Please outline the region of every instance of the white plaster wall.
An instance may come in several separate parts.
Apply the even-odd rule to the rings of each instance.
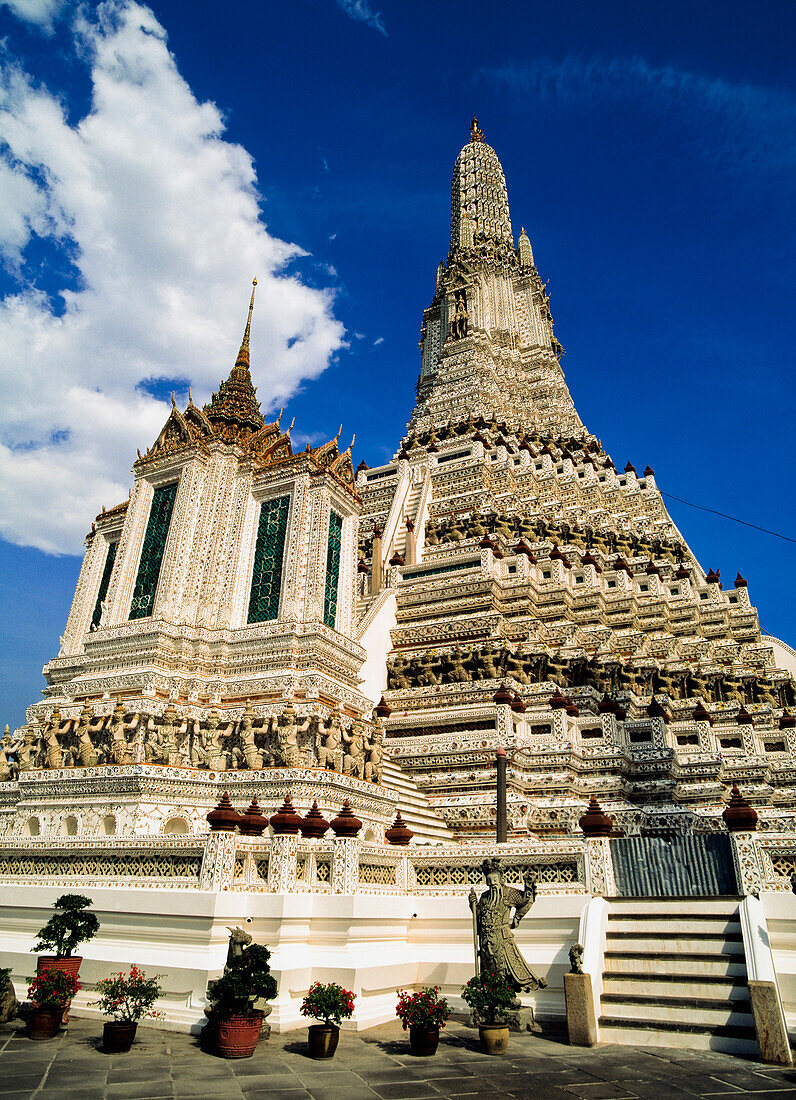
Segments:
[[[386,688],[387,668],[387,656],[392,648],[391,631],[395,628],[397,610],[395,591],[384,594],[382,605],[359,640],[360,644],[366,650],[367,656],[360,673],[362,680],[359,690],[376,705]]]
[[[224,966],[229,926],[240,924],[273,951],[272,966],[280,990],[269,1022],[278,1033],[307,1025],[297,1010],[312,981],[336,981],[357,993],[356,1017],[348,1026],[358,1030],[394,1019],[396,988],[439,983],[455,1010],[465,1010],[458,991],[474,970],[471,913],[465,896],[267,894],[94,887],[89,891],[102,926],[98,937],[85,946],[81,975],[83,988],[72,1006],[75,1017],[97,1017],[97,1010],[87,1003],[95,997],[92,988],[98,979],[135,962],[148,973],[161,972],[165,996],[158,1006],[166,1015],[157,1025],[172,1030],[197,1030],[204,1024],[204,995],[208,978],[216,977]],[[529,965],[550,984],[528,998],[540,1020],[564,1018],[563,979],[569,946],[576,941],[581,910],[588,899],[586,895],[541,896],[514,934]],[[18,997],[22,998],[37,963],[31,949],[54,900],[66,887],[3,886],[0,902],[0,966],[11,966]]]
[[[760,639],[772,648],[774,655],[774,661],[775,667],[787,670],[792,677],[796,679],[796,651],[789,645],[781,640],[769,635],[763,634]]]
[[[778,984],[788,1027],[792,1035],[796,1035],[796,895],[791,893],[768,891],[761,893],[760,898],[764,908]]]

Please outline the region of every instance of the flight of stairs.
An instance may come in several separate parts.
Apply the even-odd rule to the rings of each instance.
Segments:
[[[385,756],[383,764],[382,783],[398,795],[398,807],[405,822],[414,834],[414,843],[448,843],[455,842],[455,838],[447,825],[430,806],[426,797],[417,787],[413,779],[403,771],[400,767]]]
[[[405,560],[406,554],[406,531],[405,520],[409,519],[416,523],[418,507],[424,485],[423,481],[416,481],[410,487],[406,497],[403,510],[404,520],[400,525],[396,535],[394,549],[398,551]]]
[[[642,897],[609,899],[600,1024],[600,1042],[644,1045],[677,1046],[733,1052],[760,1056],[750,1001],[739,914],[739,897]]]

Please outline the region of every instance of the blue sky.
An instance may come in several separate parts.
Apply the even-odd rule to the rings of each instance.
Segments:
[[[355,461],[384,462],[393,451],[412,408],[421,312],[432,296],[436,264],[448,249],[451,170],[474,113],[505,166],[515,237],[525,225],[549,292],[566,375],[580,414],[618,464],[652,465],[662,490],[796,538],[792,465],[793,348],[794,10],[792,3],[505,3],[315,0],[272,2],[72,5],[55,0],[15,0],[0,5],[0,515],[3,612],[1,721],[17,725],[43,685],[40,666],[57,651],[77,575],[81,540],[96,511],[125,497],[136,448],[151,444],[167,414],[170,390],[204,399],[234,363],[254,272],[260,280],[252,341],[253,374],[264,402],[295,417],[300,441],[356,432]],[[670,501],[671,513],[703,565],[746,576],[764,629],[795,645],[794,544]]]

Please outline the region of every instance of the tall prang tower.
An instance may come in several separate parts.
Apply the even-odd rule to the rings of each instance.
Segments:
[[[567,388],[559,362],[563,349],[554,334],[546,290],[534,264],[530,241],[523,228],[515,249],[504,172],[495,151],[484,141],[477,119],[473,119],[470,140],[457,157],[452,180],[450,249],[447,262],[439,261],[433,302],[424,313],[421,334],[421,369],[418,384],[418,401],[409,429],[415,431],[443,427],[451,420],[466,419],[469,414],[508,421],[518,429],[581,433],[583,428]]]
[[[652,469],[618,468],[578,417],[562,371],[549,303],[525,229],[514,243],[504,171],[474,118],[469,140],[454,163],[449,254],[437,269],[433,300],[423,315],[416,405],[394,460],[376,469],[360,465],[356,480],[364,502],[360,526],[360,641],[366,650],[365,691],[375,700],[383,691],[390,767],[408,772],[452,831],[462,838],[491,835],[495,829],[494,754],[501,745],[509,752],[509,831],[554,837],[573,830],[592,793],[611,812],[617,831],[658,833],[719,830],[728,788],[735,781],[762,817],[791,830],[796,808],[796,720],[789,711],[796,697],[788,648],[762,634],[741,573],[732,583],[699,565],[665,508]]]

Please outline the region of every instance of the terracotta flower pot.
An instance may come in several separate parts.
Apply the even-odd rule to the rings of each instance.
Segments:
[[[103,1048],[106,1054],[125,1053],[130,1050],[136,1036],[137,1022],[108,1021],[104,1024],[103,1033]]]
[[[494,1024],[479,1024],[479,1035],[484,1053],[491,1055],[500,1055],[506,1053],[509,1039],[509,1029],[507,1024],[498,1023]]]
[[[51,969],[60,970],[72,975],[76,979],[78,978],[80,967],[83,960],[83,956],[58,956],[45,955],[37,957],[37,975]],[[71,1005],[71,999],[63,1010],[61,1023],[65,1025],[69,1022],[68,1012]]]
[[[439,1027],[432,1027],[410,1026],[409,1030],[410,1038],[410,1047],[412,1055],[421,1056],[431,1056],[435,1054],[437,1050],[439,1039]]]
[[[334,1025],[327,1026],[323,1025],[309,1025],[308,1030],[308,1040],[310,1056],[317,1059],[332,1058],[336,1050],[339,1039],[339,1028]]]
[[[223,1056],[229,1058],[243,1058],[252,1056],[259,1040],[264,1014],[257,1012],[244,1015],[236,1015],[223,1019],[218,1022],[216,1035],[218,1052]]]
[[[56,1007],[38,1007],[34,1006],[31,1011],[28,1026],[28,1035],[30,1039],[37,1041],[52,1039],[56,1036],[61,1025],[61,1010]]]

